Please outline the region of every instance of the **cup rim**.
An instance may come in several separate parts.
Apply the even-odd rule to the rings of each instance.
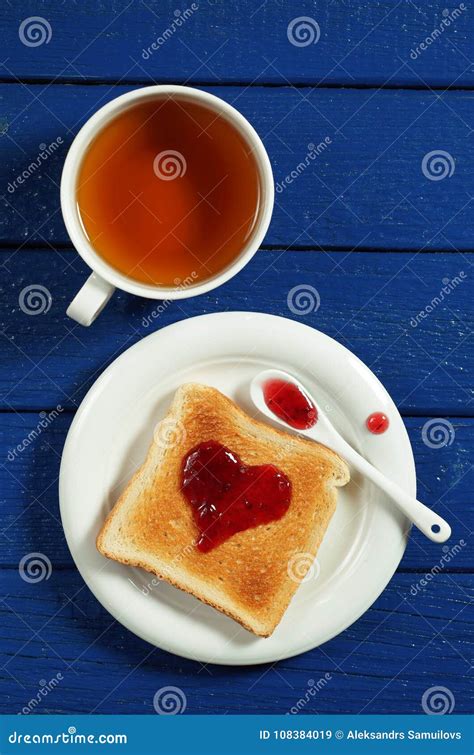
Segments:
[[[152,299],[183,299],[203,294],[223,284],[239,272],[256,253],[268,229],[274,205],[274,183],[272,169],[268,155],[261,139],[249,121],[234,107],[215,95],[203,90],[179,85],[153,85],[136,89],[118,96],[96,111],[79,130],[70,147],[62,171],[60,190],[61,209],[66,228],[74,247],[90,268],[98,275],[116,287],[133,294]],[[257,163],[261,185],[261,208],[255,229],[237,257],[222,270],[202,282],[184,287],[168,287],[143,283],[126,276],[106,262],[90,243],[82,227],[76,200],[76,185],[78,173],[83,157],[92,140],[103,127],[121,112],[139,101],[161,97],[167,95],[197,101],[209,105],[213,110],[222,114],[238,129],[252,149]]]

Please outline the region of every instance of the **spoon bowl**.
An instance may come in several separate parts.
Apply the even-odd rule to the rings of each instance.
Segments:
[[[328,418],[321,406],[307,390],[301,382],[291,375],[281,370],[270,369],[259,372],[253,379],[250,386],[250,396],[255,406],[260,412],[279,424],[287,430],[291,430],[328,446],[333,442],[337,442],[337,437],[342,439]],[[266,384],[274,380],[279,380],[295,385],[310,403],[315,407],[317,414],[317,420],[312,427],[304,429],[295,429],[290,423],[283,420],[270,409],[265,400],[264,392]]]

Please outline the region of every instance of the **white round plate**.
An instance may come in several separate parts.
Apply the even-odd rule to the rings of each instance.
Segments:
[[[224,615],[144,571],[107,560],[95,548],[96,534],[132,474],[144,459],[157,422],[163,417],[178,386],[191,380],[215,386],[255,416],[256,410],[250,405],[249,384],[256,372],[271,367],[291,372],[313,392],[344,437],[381,470],[415,496],[416,484],[413,456],[405,428],[393,401],[373,373],[353,354],[331,338],[299,322],[259,313],[227,312],[186,319],[154,333],[127,350],[106,369],[87,394],[71,426],[64,449],[60,475],[60,498],[61,516],[68,544],[79,571],[96,597],[115,618],[134,633],[160,648],[201,662],[238,665],[271,662],[301,653],[333,638],[364,613],[384,589],[398,565],[405,549],[409,522],[375,487],[355,474],[349,484],[339,491],[337,508],[308,579],[298,589],[281,623],[270,638],[257,638]],[[380,410],[389,415],[390,427],[384,435],[371,435],[364,426],[368,414]]]

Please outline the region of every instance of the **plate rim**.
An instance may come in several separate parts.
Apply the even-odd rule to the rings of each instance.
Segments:
[[[258,311],[240,310],[231,310],[223,312],[214,312],[183,318],[156,330],[142,338],[124,350],[103,370],[90,387],[80,403],[69,428],[62,452],[58,484],[60,516],[65,538],[75,566],[88,588],[101,605],[126,629],[153,646],[177,656],[200,663],[224,666],[252,666],[276,662],[298,656],[322,645],[339,635],[361,618],[384,591],[396,572],[404,554],[412,525],[407,518],[394,556],[395,566],[382,571],[384,584],[381,590],[379,584],[373,586],[349,622],[343,619],[336,631],[330,629],[317,644],[310,640],[304,643],[296,650],[292,649],[287,652],[266,654],[264,658],[245,660],[222,660],[217,657],[197,657],[184,649],[178,650],[164,640],[158,644],[135,620],[133,615],[124,619],[118,613],[115,606],[111,607],[108,597],[98,593],[85,568],[79,565],[76,559],[75,546],[72,545],[66,524],[65,483],[66,467],[70,462],[68,458],[70,448],[80,428],[80,423],[90,404],[119,363],[129,357],[130,352],[143,348],[143,344],[149,340],[159,338],[164,333],[185,326],[188,322],[209,319],[231,318],[237,315],[288,323],[295,327],[305,329],[350,355],[370,378],[378,384],[401,421],[401,430],[409,452],[406,482],[407,491],[416,496],[416,467],[411,443],[402,417],[390,394],[378,377],[361,359],[343,344],[315,327],[291,318]]]

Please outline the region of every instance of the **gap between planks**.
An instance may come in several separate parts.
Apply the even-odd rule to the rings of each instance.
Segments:
[[[410,413],[404,413],[400,410],[400,414],[404,419],[437,418],[447,418],[461,422],[465,420],[470,420],[474,419],[474,408],[470,414],[454,414],[450,412],[436,411],[434,414],[432,411],[420,410],[419,413],[414,413],[412,409]],[[27,407],[19,407],[10,408],[0,406],[0,415],[21,414],[37,414],[41,412],[50,412],[57,409],[57,406],[43,406],[35,408]],[[78,407],[63,407],[61,414],[68,415],[73,415],[78,412]],[[188,320],[193,318],[184,318]]]
[[[332,252],[344,254],[353,253],[407,254],[420,254],[424,255],[439,254],[454,254],[461,255],[474,253],[474,249],[460,250],[451,248],[441,249],[419,249],[415,247],[398,247],[393,249],[359,245],[355,247],[348,246],[327,244],[323,246],[309,245],[288,245],[282,244],[261,244],[258,250],[270,252]],[[4,252],[39,251],[46,251],[76,252],[74,245],[63,242],[42,242],[14,240],[0,240],[0,254]]]
[[[452,568],[447,567],[442,569],[442,574],[461,575],[465,575],[474,574],[474,567],[450,567]],[[400,574],[408,574],[425,575],[428,567],[425,568],[421,567],[398,567],[395,573]],[[77,567],[73,564],[59,564],[54,566],[55,571],[68,572],[78,572]],[[0,571],[18,571],[19,566],[18,563],[9,563],[5,564],[0,564]]]
[[[357,90],[380,90],[395,91],[402,90],[436,92],[474,91],[474,85],[465,85],[455,86],[443,84],[424,85],[412,84],[371,84],[363,83],[353,84],[333,82],[321,83],[317,81],[311,82],[291,82],[287,83],[249,80],[228,80],[224,82],[217,80],[182,80],[171,77],[163,77],[158,81],[154,78],[113,78],[65,77],[61,76],[43,77],[14,76],[12,77],[0,77],[0,85],[47,85],[56,84],[61,85],[94,86],[144,86],[156,84],[171,84],[183,86],[220,88],[231,87],[291,89],[334,89]]]

